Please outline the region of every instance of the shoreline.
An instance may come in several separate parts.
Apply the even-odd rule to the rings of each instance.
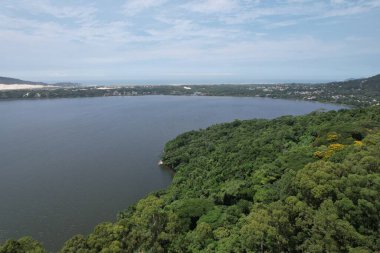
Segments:
[[[59,88],[58,86],[48,85],[44,85],[20,84],[0,84],[0,91],[13,91],[26,90],[30,91],[37,90],[55,88]]]

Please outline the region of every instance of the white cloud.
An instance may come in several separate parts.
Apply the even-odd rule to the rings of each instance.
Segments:
[[[206,15],[210,14],[214,14],[219,17],[219,20],[224,22],[229,25],[249,23],[259,20],[264,22],[268,28],[279,27],[283,27],[296,24],[305,20],[318,19],[347,16],[365,13],[380,7],[380,0],[370,0],[366,1],[360,0],[353,1],[339,0],[329,0],[331,2],[307,0],[296,0],[278,1],[274,4],[268,5],[262,1],[230,0],[207,0],[205,1],[191,1],[181,6],[188,11],[195,12]],[[272,21],[270,20],[279,18],[283,19],[280,22],[275,20],[272,25],[267,23]]]
[[[207,13],[222,13],[231,12],[239,8],[239,3],[235,0],[208,0],[204,1],[193,1],[182,6],[186,9],[194,12]]]
[[[264,27],[271,29],[276,28],[280,28],[284,27],[291,26],[298,24],[298,21],[296,20],[285,20],[287,21],[274,22],[267,25]]]
[[[60,1],[38,0],[31,1],[23,0],[5,0],[4,8],[0,10],[0,54],[3,60],[0,64],[0,69],[10,72],[18,68],[21,72],[27,69],[36,73],[51,72],[50,77],[62,72],[69,75],[87,73],[91,74],[123,72],[123,69],[142,71],[146,68],[153,73],[159,73],[158,69],[168,69],[167,73],[198,73],[198,77],[205,73],[230,73],[228,69],[222,71],[218,69],[226,66],[237,69],[261,64],[276,65],[297,61],[312,62],[320,60],[328,62],[332,59],[362,55],[379,54],[380,49],[375,42],[378,36],[374,32],[365,34],[366,39],[348,38],[331,32],[328,38],[303,27],[290,28],[306,21],[312,24],[320,24],[327,21],[346,21],[339,17],[369,12],[380,5],[380,0],[354,1],[338,4],[327,1],[297,0],[281,0],[272,5],[265,1],[237,0],[228,0],[182,1],[176,4],[166,0],[130,0],[117,8],[102,8],[101,5],[65,4]],[[330,29],[325,24],[322,29]],[[184,66],[190,68],[183,72]]]
[[[135,15],[147,9],[157,7],[165,3],[168,0],[128,0],[123,6],[123,10],[126,15]]]
[[[242,31],[238,29],[229,27],[216,27],[204,26],[200,24],[193,20],[187,19],[171,19],[164,16],[160,16],[155,18],[156,20],[165,24],[165,28],[155,29],[149,29],[145,31],[151,36],[150,39],[154,41],[185,41],[198,41],[205,46],[216,42],[224,41],[233,40],[237,38],[243,38]]]
[[[345,0],[331,0],[331,3],[334,4],[341,4],[345,3]]]
[[[38,14],[44,14],[52,16],[56,18],[65,18],[74,19],[83,22],[91,20],[95,17],[94,16],[98,10],[94,6],[89,6],[67,5],[68,4],[62,5],[57,5],[48,0],[35,0],[31,1],[23,1],[19,6],[33,13]]]

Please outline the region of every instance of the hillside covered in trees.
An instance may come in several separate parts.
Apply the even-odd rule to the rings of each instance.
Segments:
[[[64,253],[121,252],[361,252],[380,252],[380,106],[367,108],[313,113],[303,116],[286,116],[271,120],[251,120],[215,125],[203,130],[187,132],[167,143],[163,156],[163,163],[176,172],[172,184],[168,189],[151,194],[126,210],[119,213],[117,222],[99,224],[89,236],[76,235],[65,243],[60,252]],[[0,252],[44,252],[41,245],[29,238],[6,241],[0,248]]]

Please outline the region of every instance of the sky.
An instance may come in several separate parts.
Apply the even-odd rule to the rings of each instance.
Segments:
[[[0,0],[0,75],[28,80],[49,82],[68,81],[90,83],[160,83],[164,84],[189,83],[244,83],[271,82],[340,80],[371,76],[380,73],[380,0],[181,0],[64,0]]]

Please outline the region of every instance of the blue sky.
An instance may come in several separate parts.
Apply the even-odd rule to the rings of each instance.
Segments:
[[[118,81],[126,83],[142,82],[161,83],[243,83],[256,82],[341,80],[347,78],[369,76],[380,73],[380,0],[327,0],[323,1],[309,0],[182,0],[126,0],[100,1],[70,0],[66,1],[40,0],[0,0],[0,75],[39,81],[72,81],[87,82]]]

